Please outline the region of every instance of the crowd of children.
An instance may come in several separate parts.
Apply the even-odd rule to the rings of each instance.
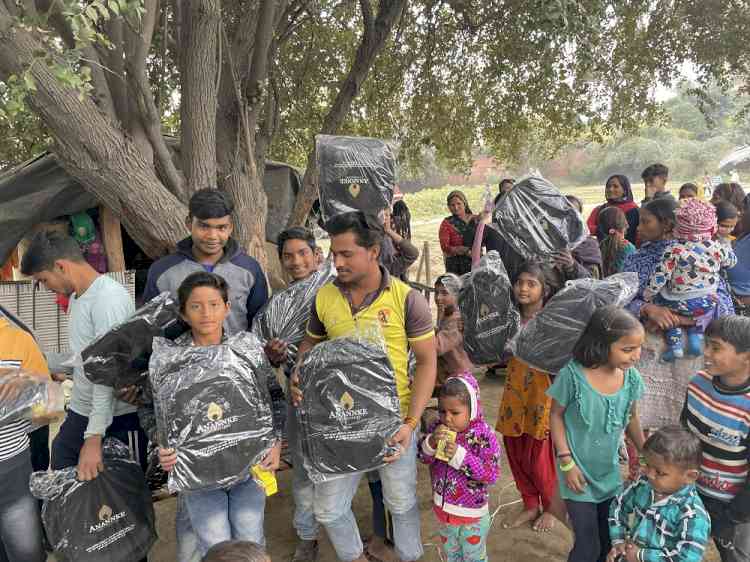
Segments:
[[[667,168],[657,164],[644,170],[647,199],[639,210],[627,176],[615,175],[606,180],[605,201],[590,214],[587,251],[599,249],[598,259],[563,251],[552,264],[532,259],[512,264],[512,298],[524,326],[539,313],[565,280],[577,276],[604,277],[627,270],[638,274],[637,297],[625,308],[610,305],[597,308],[577,342],[570,342],[571,361],[557,373],[542,372],[512,355],[507,363],[504,388],[494,430],[482,411],[479,386],[463,344],[463,322],[457,298],[462,272],[468,268],[476,218],[460,191],[448,197],[453,215],[440,229],[450,270],[435,281],[437,320],[435,332],[423,297],[398,279],[416,258],[404,205],[376,219],[357,212],[338,217],[330,227],[332,258],[340,276],[311,302],[309,331],[303,342],[268,341],[264,353],[288,376],[286,430],[293,470],[294,523],[299,539],[293,562],[318,560],[318,533],[324,526],[341,561],[416,560],[423,556],[416,491],[416,459],[429,466],[433,505],[443,558],[451,562],[485,562],[491,534],[527,526],[542,534],[558,523],[573,532],[569,562],[699,561],[712,537],[723,562],[750,561],[750,320],[738,313],[750,299],[750,263],[745,262],[748,204],[736,183],[717,186],[710,204],[702,200],[695,184],[682,185],[678,201],[666,192]],[[363,546],[350,506],[359,478],[313,484],[305,474],[295,412],[300,392],[294,367],[316,343],[371,315],[385,328],[388,354],[396,369],[404,423],[390,443],[397,452],[370,478],[375,528],[382,527],[382,541]],[[231,202],[214,190],[203,190],[190,202],[191,237],[180,243],[177,253],[154,264],[149,276],[149,298],[164,290],[173,292],[189,330],[177,343],[195,347],[220,345],[231,334],[248,330],[268,295],[260,267],[231,240]],[[214,490],[179,493],[177,521],[178,562],[265,562],[265,493],[250,474],[244,481]],[[63,236],[39,234],[23,259],[22,270],[55,291],[71,297],[72,343],[79,350],[132,311],[127,296],[96,273]],[[131,392],[106,393],[77,372],[70,413],[53,445],[52,467],[77,466],[81,480],[93,480],[102,469],[101,440],[106,433],[145,450],[143,431],[135,427]],[[704,357],[704,369],[685,376],[682,414],[660,427],[642,427],[643,404],[651,389],[644,381],[644,342],[655,333],[662,343],[661,363],[676,364],[686,355]],[[0,514],[1,560],[38,562],[41,558],[38,508],[23,493],[24,511],[12,524],[5,521],[11,509]],[[305,281],[320,267],[323,257],[310,230],[295,228],[279,235],[279,258],[292,283]],[[492,527],[490,487],[498,480],[503,448],[522,502],[521,512]],[[11,451],[0,460],[0,470],[29,475],[25,429],[6,426],[0,430],[0,449]],[[26,360],[11,342],[20,338],[0,324],[0,368],[21,368]],[[438,399],[437,417],[426,421],[424,435],[412,436],[431,393]],[[277,442],[259,465],[264,471],[278,469],[282,443]],[[174,470],[178,451],[160,447],[158,457],[164,471]],[[635,470],[624,483],[621,459],[625,441]],[[393,521],[395,549],[385,547],[385,511]],[[410,350],[416,366],[409,386],[406,360]],[[16,541],[20,521],[29,528],[25,541]],[[46,378],[46,368],[25,365]],[[503,182],[502,193],[513,190],[513,182]]]

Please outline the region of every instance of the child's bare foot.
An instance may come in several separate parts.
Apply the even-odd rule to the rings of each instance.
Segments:
[[[525,510],[519,513],[519,514],[516,518],[512,520],[508,520],[503,523],[503,528],[517,528],[533,521],[539,516],[539,509],[532,509],[530,510]]]
[[[555,517],[551,513],[545,512],[538,517],[532,526],[533,530],[540,533],[546,533],[551,531],[554,526]]]

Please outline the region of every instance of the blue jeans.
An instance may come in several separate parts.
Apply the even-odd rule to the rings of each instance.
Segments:
[[[264,545],[264,513],[266,497],[264,490],[259,487],[251,477],[244,481],[225,489],[185,492],[181,494],[193,528],[198,537],[198,545],[203,557],[212,545],[228,540],[245,540]]]
[[[177,503],[175,527],[176,527],[176,556],[177,562],[200,562],[202,557],[199,550],[198,538],[191,523],[189,514],[185,505],[184,494],[180,493],[177,497]]]
[[[0,463],[0,480],[3,484],[0,488],[0,562],[44,562],[46,558],[42,542],[42,528],[38,502],[34,499],[29,490],[29,477],[32,471],[30,450],[28,449]]]
[[[416,434],[414,434],[409,447],[396,462],[379,469],[383,487],[384,503],[392,514],[396,555],[406,562],[417,560],[423,555],[420,525],[420,517],[416,494],[417,479]],[[364,551],[356,520],[351,508],[352,500],[357,490],[362,474],[352,474],[315,485],[315,514],[318,522],[324,526],[340,560],[344,562],[350,562],[360,557]]]
[[[298,433],[298,423],[295,408],[291,403],[287,403],[286,429],[288,438],[288,446],[292,456],[293,472],[292,490],[295,504],[294,517],[294,527],[300,540],[317,540],[319,532],[319,525],[315,518],[313,507],[314,499],[314,487],[305,470],[301,446]]]

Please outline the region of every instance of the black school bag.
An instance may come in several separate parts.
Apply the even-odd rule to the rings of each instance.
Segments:
[[[320,482],[342,475],[368,471],[384,466],[384,457],[395,451],[386,443],[401,427],[400,405],[394,371],[385,351],[384,342],[362,337],[344,337],[323,342],[317,345],[306,355],[299,372],[303,400],[297,410],[305,466],[312,481]]]
[[[393,191],[396,179],[396,157],[391,145],[381,140],[372,138],[322,135],[316,135],[316,157],[320,174],[319,183],[319,192],[322,215],[325,221],[339,214],[358,210],[374,215],[390,206],[393,198]]]
[[[128,447],[116,439],[110,438],[105,440],[103,447],[103,460],[105,469],[93,481],[77,481],[75,467],[57,471],[32,473],[29,486],[33,495],[43,501],[42,518],[48,539],[54,550],[59,562],[131,562],[145,558],[156,540],[155,519],[151,496],[139,463],[130,459]]]
[[[500,362],[505,352],[506,343],[517,333],[520,322],[520,316],[512,300],[512,287],[502,260],[496,251],[492,251],[483,257],[478,267],[461,277],[461,286],[458,296],[458,303],[464,325],[464,348],[474,364],[483,365]]]
[[[294,283],[285,289],[274,294],[268,302],[254,318],[251,330],[264,344],[272,339],[277,338],[287,343],[287,360],[284,367],[287,372],[291,372],[296,364],[298,346],[304,338],[308,322],[317,291],[335,277],[335,268],[330,260],[317,271],[308,278]]]
[[[638,289],[638,274],[630,272],[613,275],[601,280],[586,278],[569,281],[566,286],[552,297],[543,308],[520,332],[513,344],[514,355],[536,369],[554,374],[563,368],[572,358],[573,348],[583,333],[595,310],[601,306],[612,305],[625,306],[634,298]]]
[[[86,347],[81,353],[85,375],[93,383],[112,387],[117,389],[134,384],[141,384],[146,381],[149,357],[151,353],[153,339],[157,336],[173,339],[186,331],[187,327],[180,317],[179,306],[169,293],[165,292],[157,296],[133,313],[130,317],[107,332]]]
[[[225,339],[220,345],[204,346],[183,345],[156,337],[150,363],[149,378],[153,391],[158,440],[161,446],[177,450],[177,462],[169,476],[169,491],[204,490],[230,486],[246,480],[250,475],[250,469],[261,460],[278,438],[274,427],[268,379],[275,376],[256,335],[246,332],[241,332]]]
[[[555,186],[545,179],[537,176],[530,176],[515,184],[512,190],[499,200],[493,214],[495,221],[492,225],[515,251],[525,259],[544,257],[563,250],[572,250],[588,237],[588,229],[580,213]]]

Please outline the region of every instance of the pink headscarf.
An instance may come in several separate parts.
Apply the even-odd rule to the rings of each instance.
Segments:
[[[676,225],[674,231],[675,236],[679,239],[695,241],[700,241],[711,239],[717,230],[717,220],[715,208],[709,203],[696,199],[687,199],[676,211]]]

